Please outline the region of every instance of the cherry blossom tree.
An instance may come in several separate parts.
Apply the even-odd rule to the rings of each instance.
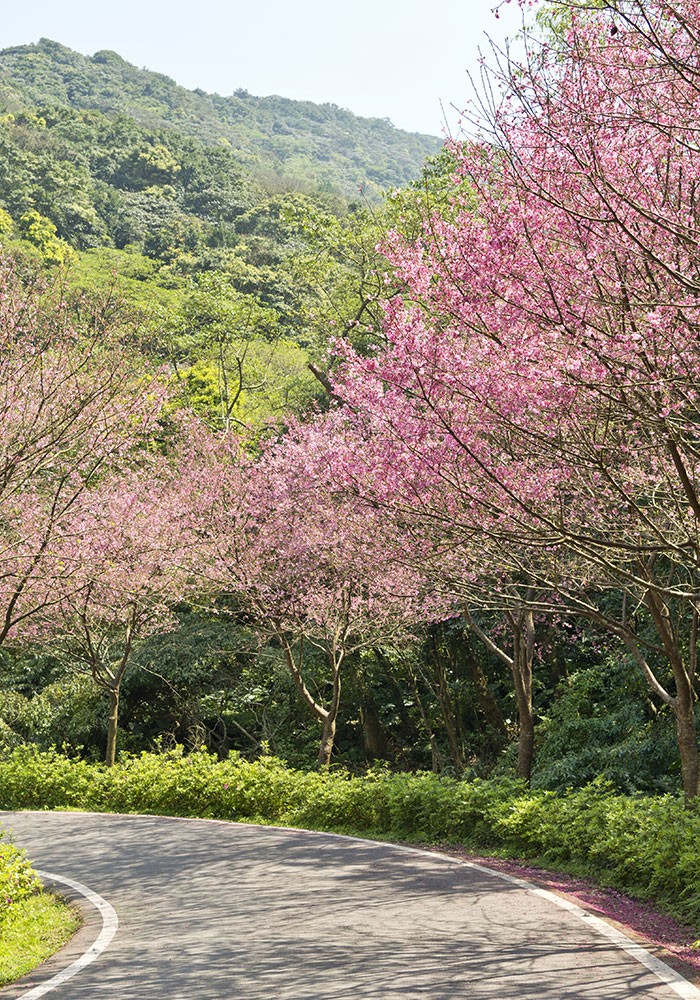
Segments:
[[[31,636],[51,643],[72,666],[80,665],[90,672],[96,684],[109,695],[109,714],[105,761],[109,765],[115,764],[120,688],[138,645],[151,635],[165,631],[178,624],[171,608],[195,593],[196,585],[186,563],[192,540],[184,524],[178,488],[179,475],[166,461],[151,458],[145,469],[110,477],[88,491],[84,491],[61,523],[52,541],[50,553],[39,564],[45,588],[52,591],[24,624],[24,638]]]
[[[292,425],[285,436],[254,460],[242,454],[236,441],[227,437],[200,447],[190,463],[190,507],[193,529],[204,541],[207,554],[205,571],[210,587],[236,595],[242,609],[253,619],[262,635],[278,641],[301,700],[323,725],[318,761],[320,768],[330,763],[340,703],[343,665],[352,653],[387,640],[408,640],[420,623],[450,614],[446,602],[433,596],[420,574],[395,557],[401,546],[395,530],[381,511],[374,512],[340,488],[336,476],[339,442],[331,439],[323,424]],[[306,650],[309,645],[323,652],[330,677],[331,699],[325,704],[306,683]]]
[[[624,641],[654,690],[675,714],[686,800],[698,796],[700,776],[694,718],[698,588],[698,319],[698,90],[695,70],[698,11],[690,0],[675,5],[675,18],[664,3],[630,4],[615,34],[607,12],[573,13],[562,49],[551,59],[546,48],[531,49],[523,66],[507,67],[507,95],[499,107],[483,106],[490,142],[456,144],[455,211],[450,217],[427,217],[423,237],[411,246],[394,234],[385,251],[406,282],[407,294],[387,304],[384,352],[365,359],[339,344],[348,362],[334,392],[401,452],[398,461],[386,444],[380,480],[405,498],[412,491],[422,514],[465,549],[481,534],[495,545],[520,588],[551,588],[563,605],[600,623]],[[644,609],[656,635],[654,654],[664,659],[659,675],[624,610],[613,613],[599,595],[616,590]],[[666,668],[672,674],[674,690],[663,682]]]
[[[157,427],[167,394],[165,382],[156,372],[149,372],[120,341],[119,333],[100,321],[76,329],[69,324],[59,281],[52,288],[23,280],[12,261],[4,258],[0,262],[0,643],[37,608],[53,600],[61,585],[48,588],[42,562],[49,556],[58,528],[81,498],[107,471],[125,465],[142,449]]]

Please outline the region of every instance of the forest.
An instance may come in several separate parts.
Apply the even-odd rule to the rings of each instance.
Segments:
[[[185,759],[213,775],[230,766],[290,785],[288,806],[246,805],[242,814],[303,823],[301,785],[327,804],[336,787],[365,789],[400,812],[398,788],[426,788],[422,832],[450,835],[448,792],[483,819],[485,836],[532,846],[537,838],[498,811],[522,795],[542,816],[536,849],[578,858],[585,840],[560,845],[555,810],[601,809],[605,796],[635,824],[658,807],[695,816],[700,789],[697,669],[700,504],[698,288],[698,16],[691,0],[564,5],[540,17],[526,63],[500,66],[481,110],[482,135],[439,143],[335,108],[238,93],[229,99],[186,90],[107,51],[87,58],[50,41],[0,51],[0,548],[0,789],[14,805],[67,805],[179,811],[176,799],[142,800],[139,782],[166,785]],[[56,769],[75,767],[76,794],[43,783],[35,761]],[[350,805],[344,825],[378,829],[378,817],[353,820]],[[83,776],[101,762],[101,785],[89,792]],[[215,797],[193,808],[229,816]],[[135,776],[128,794],[110,770]],[[382,818],[384,832],[407,827]]]

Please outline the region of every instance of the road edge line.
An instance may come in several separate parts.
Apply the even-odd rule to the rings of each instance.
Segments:
[[[89,901],[100,913],[102,920],[102,927],[96,939],[88,949],[68,966],[44,982],[19,995],[16,1000],[36,1000],[65,982],[91,963],[104,952],[116,934],[119,924],[117,912],[111,904],[97,893],[80,883],[66,877],[40,870],[36,870],[40,878],[68,886]]]

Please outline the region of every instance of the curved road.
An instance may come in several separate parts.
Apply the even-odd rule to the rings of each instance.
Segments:
[[[15,841],[26,848],[35,867],[80,881],[107,899],[118,911],[120,927],[111,945],[95,962],[48,995],[55,1000],[371,1000],[614,1000],[678,1000],[679,994],[576,915],[535,894],[482,871],[393,847],[325,835],[219,822],[101,814],[0,812],[0,823],[14,830]],[[0,991],[0,1000],[13,1000],[75,957],[74,953],[55,962],[30,981]],[[94,929],[87,935],[86,948],[95,937]]]

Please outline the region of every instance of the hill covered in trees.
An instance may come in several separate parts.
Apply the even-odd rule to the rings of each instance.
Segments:
[[[406,184],[416,178],[426,157],[438,151],[439,139],[396,129],[388,120],[358,117],[335,105],[292,100],[277,96],[257,97],[242,89],[229,96],[186,90],[167,76],[132,66],[114,51],[100,51],[88,57],[49,39],[42,39],[36,44],[11,47],[0,52],[0,100],[10,110],[30,106],[58,105],[79,112],[98,112],[110,120],[126,115],[146,130],[171,130],[206,147],[218,148],[266,184],[283,179],[305,190],[318,190],[356,197],[359,188],[373,195],[388,187]]]

